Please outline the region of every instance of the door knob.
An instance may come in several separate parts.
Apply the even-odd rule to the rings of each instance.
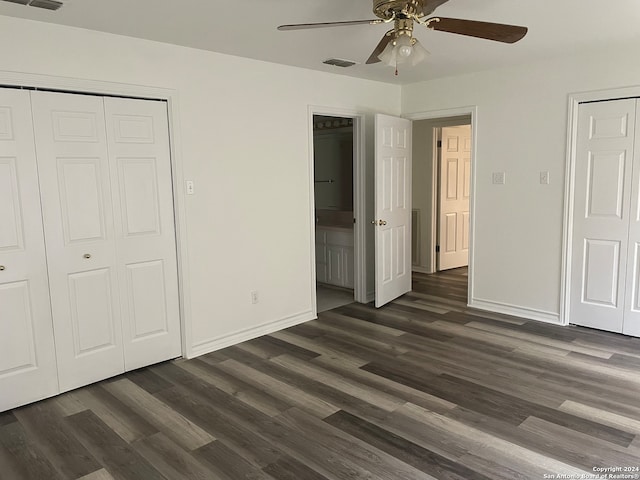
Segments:
[[[4,271],[5,270],[5,266],[4,265],[0,265],[0,271]]]
[[[379,221],[374,220],[370,222],[374,225],[376,225],[383,226],[387,224],[387,222],[383,220],[379,220]]]
[[[387,224],[387,222],[383,220],[380,220],[379,223],[379,225],[383,226]]]
[[[89,253],[85,254],[84,253],[83,258],[88,259],[92,258],[91,257],[91,254],[87,254]]]

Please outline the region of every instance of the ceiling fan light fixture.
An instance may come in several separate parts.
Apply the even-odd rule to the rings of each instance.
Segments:
[[[414,66],[423,61],[430,53],[418,40],[414,38],[412,48],[412,54],[410,58],[411,65]]]
[[[397,48],[397,54],[399,58],[407,59],[412,55],[413,51],[413,47],[410,37],[408,39],[406,35],[402,35],[397,41],[396,50]]]
[[[407,34],[400,34],[393,41],[389,42],[383,51],[378,57],[383,64],[395,67],[398,65],[407,63],[414,66],[424,60],[428,52],[418,41],[418,40]]]
[[[389,42],[385,48],[382,52],[378,57],[381,62],[388,66],[392,66],[395,65],[395,61],[394,48],[393,42]]]
[[[398,35],[390,42],[389,42],[378,58],[379,58],[381,62],[389,66],[395,66],[399,63],[404,63],[408,57],[399,57],[399,47],[408,45],[399,37],[409,38],[404,35]]]

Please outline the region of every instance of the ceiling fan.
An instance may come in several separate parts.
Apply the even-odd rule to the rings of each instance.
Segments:
[[[393,22],[394,27],[385,34],[365,63],[370,64],[382,62],[392,66],[402,63],[408,63],[414,65],[420,62],[428,52],[413,35],[414,22],[434,30],[463,35],[506,43],[514,43],[522,39],[528,31],[526,27],[494,23],[434,16],[428,17],[438,7],[449,0],[373,0],[373,13],[379,18],[371,20],[328,22],[281,25],[277,29],[282,31],[341,26],[359,25],[366,24],[373,25]]]

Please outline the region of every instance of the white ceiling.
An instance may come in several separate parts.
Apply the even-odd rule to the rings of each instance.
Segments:
[[[417,25],[415,35],[432,54],[420,66],[402,68],[397,78],[392,69],[381,64],[363,65],[382,36],[390,27],[386,25],[368,25],[282,32],[275,30],[279,24],[372,19],[372,0],[239,0],[235,1],[207,0],[64,0],[65,6],[55,12],[0,1],[0,15],[20,17],[153,40],[256,59],[386,82],[403,84],[592,50],[610,49],[623,45],[640,46],[640,0],[451,0],[437,9],[435,13],[443,16],[528,26],[529,34],[518,43],[511,45],[432,31]],[[327,58],[339,58],[357,61],[358,65],[345,69],[321,64]]]

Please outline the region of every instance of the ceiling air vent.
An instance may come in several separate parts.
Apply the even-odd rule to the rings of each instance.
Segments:
[[[60,8],[63,4],[61,2],[53,0],[33,0],[29,2],[30,6],[42,8],[50,10],[56,10]]]
[[[344,68],[350,67],[356,64],[357,63],[349,60],[339,59],[332,58],[334,59],[329,59],[324,61],[323,63],[325,64],[339,67]]]
[[[3,1],[12,3],[16,3],[45,9],[50,10],[57,10],[64,5],[62,2],[54,0],[3,0]]]

